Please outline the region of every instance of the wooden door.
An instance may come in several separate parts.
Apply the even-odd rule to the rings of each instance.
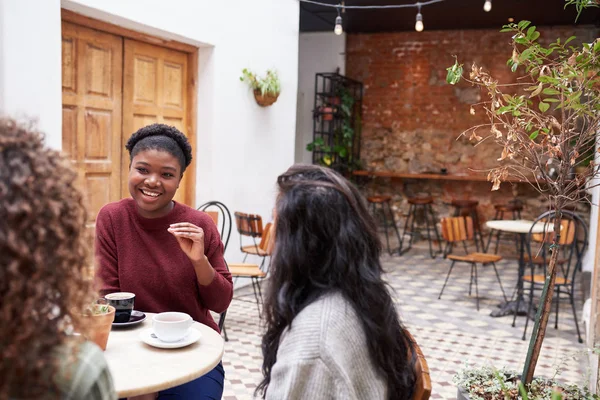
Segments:
[[[188,105],[189,98],[188,79],[189,70],[187,53],[161,47],[125,38],[124,49],[123,119],[123,147],[131,134],[143,126],[157,122],[174,126],[188,136],[193,147],[194,142],[190,124]],[[194,207],[194,177],[193,164],[188,167],[174,199],[180,202]],[[128,196],[127,180],[129,157],[126,153],[123,160],[123,196]]]
[[[118,36],[89,29],[63,21],[62,26],[62,63],[63,149],[71,158],[77,167],[80,186],[84,190],[88,211],[88,227],[93,230],[97,213],[102,206],[109,202],[119,200],[121,196],[122,126],[122,91],[123,39]]]

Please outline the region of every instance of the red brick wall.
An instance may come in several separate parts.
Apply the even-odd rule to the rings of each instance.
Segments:
[[[477,173],[469,170],[483,170],[496,165],[501,149],[492,142],[484,142],[477,146],[465,139],[456,140],[465,129],[488,121],[482,111],[470,116],[470,105],[486,98],[484,93],[464,82],[454,86],[445,83],[446,68],[454,62],[454,54],[463,65],[467,76],[473,61],[485,68],[502,83],[515,82],[518,76],[510,71],[505,62],[511,56],[510,34],[491,30],[465,30],[461,31],[435,31],[368,34],[349,34],[347,38],[346,61],[346,75],[364,83],[362,144],[361,156],[366,168],[407,172],[438,172],[445,167],[449,173]],[[589,43],[600,33],[597,28],[554,27],[540,29],[542,40],[549,41],[574,35]],[[489,193],[490,183],[483,182],[468,184],[470,194],[478,193],[487,217],[492,211],[491,203],[513,195],[520,195],[519,191],[503,190],[504,196]],[[431,183],[422,190],[430,193],[432,184],[444,201],[461,194],[461,182]],[[536,214],[541,204],[534,191],[521,190],[522,194],[528,197],[533,208],[532,214]],[[386,189],[398,195],[397,183],[389,183]],[[377,191],[387,190],[379,183]],[[419,186],[413,186],[413,191],[419,191]]]

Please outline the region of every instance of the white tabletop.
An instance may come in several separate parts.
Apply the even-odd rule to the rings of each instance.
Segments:
[[[553,232],[553,223],[547,223],[539,222],[533,227],[534,221],[526,220],[491,220],[486,222],[486,226],[491,229],[515,233],[525,234],[530,232],[534,233]]]
[[[139,338],[140,332],[152,326],[153,313],[146,313],[146,320],[139,324],[128,328],[113,328],[110,333],[106,350],[104,354],[115,385],[118,396],[122,398],[156,392],[191,381],[203,375],[213,369],[222,358],[224,350],[224,341],[218,333],[208,326],[195,322],[192,328],[201,332],[202,336],[197,342],[186,347],[175,349],[166,349],[156,348],[146,344]]]

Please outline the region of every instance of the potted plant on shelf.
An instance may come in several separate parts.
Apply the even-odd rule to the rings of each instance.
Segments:
[[[106,304],[91,304],[84,312],[80,322],[85,325],[83,331],[88,333],[85,335],[87,339],[92,341],[98,345],[103,351],[106,350],[107,341],[111,329],[115,314],[115,308]]]
[[[574,168],[585,163],[583,155],[591,146],[595,153],[596,135],[600,128],[600,40],[573,46],[575,36],[564,40],[559,39],[545,47],[538,40],[540,34],[528,20],[505,25],[501,31],[512,34],[512,54],[507,63],[513,72],[520,71],[524,74],[514,84],[502,85],[480,66],[473,64],[468,78],[464,78],[462,65],[457,61],[448,69],[447,82],[454,85],[463,78],[472,84],[481,88],[488,96],[486,101],[472,106],[470,113],[484,112],[490,123],[469,128],[462,134],[477,142],[485,140],[494,141],[502,147],[499,166],[490,170],[488,178],[493,184],[492,190],[497,190],[502,182],[511,176],[532,182],[532,186],[548,199],[548,203],[556,212],[553,249],[521,379],[526,388],[530,389],[545,333],[553,297],[557,262],[560,251],[561,212],[576,203],[584,201],[587,179],[597,176],[599,167],[591,162],[577,174],[573,173]],[[583,8],[595,5],[587,0],[566,0],[566,5],[575,4]],[[551,159],[556,163],[555,173],[551,174],[544,160]]]
[[[325,166],[331,167],[345,174],[350,173],[355,169],[360,167],[357,161],[352,158],[353,154],[354,142],[356,135],[356,129],[360,127],[360,115],[355,109],[355,101],[348,89],[341,87],[335,91],[340,96],[328,97],[328,99],[339,99],[338,106],[326,103],[319,107],[315,113],[314,118],[320,118],[324,121],[331,121],[335,118],[339,118],[341,123],[334,128],[331,143],[327,143],[323,137],[318,137],[306,146],[307,151],[315,151],[325,153],[319,160],[319,163]]]
[[[242,71],[242,76],[240,77],[240,81],[248,83],[253,90],[254,96],[256,101],[260,106],[264,107],[272,105],[277,99],[281,91],[281,84],[277,72],[273,70],[267,70],[266,75],[264,78],[259,77],[248,69],[244,68]]]

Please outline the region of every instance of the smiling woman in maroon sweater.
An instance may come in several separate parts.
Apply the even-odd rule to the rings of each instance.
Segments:
[[[100,282],[102,294],[123,291],[136,293],[135,306],[137,310],[151,312],[178,311],[188,313],[197,321],[219,330],[209,311],[220,313],[226,310],[233,296],[233,285],[223,257],[223,246],[216,226],[208,215],[173,200],[185,169],[191,161],[191,148],[185,136],[175,128],[159,123],[142,128],[132,135],[126,146],[130,153],[131,162],[128,183],[131,198],[105,205],[97,215],[95,244],[97,263],[97,277]],[[159,393],[159,397],[176,394],[182,398],[201,398],[210,385],[206,382],[196,382],[208,377],[220,381],[222,394],[223,373],[220,365],[205,376],[187,384]],[[210,376],[216,372],[218,376]]]

